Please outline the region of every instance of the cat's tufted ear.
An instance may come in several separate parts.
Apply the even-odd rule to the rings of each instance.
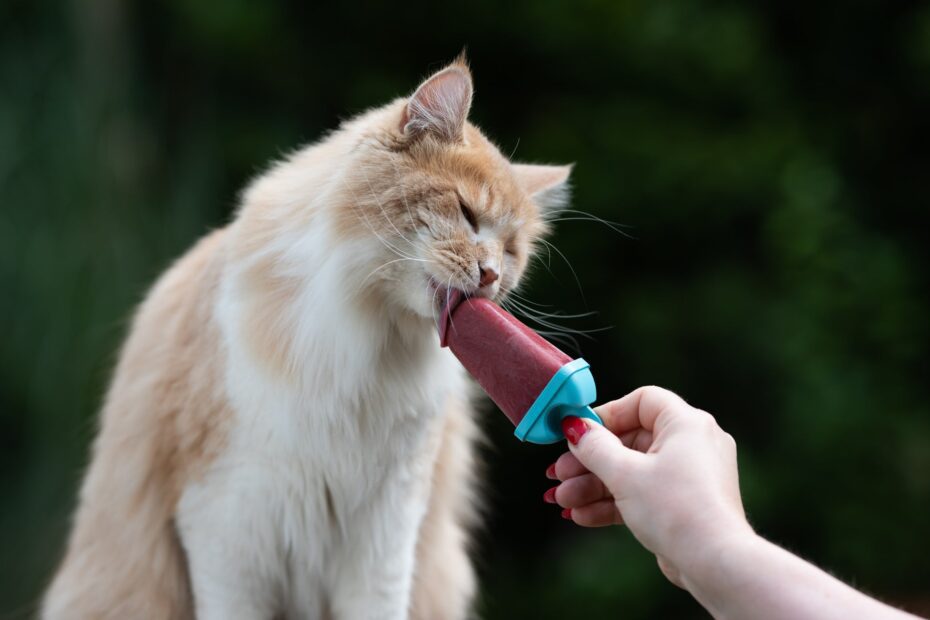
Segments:
[[[573,168],[573,164],[558,166],[554,165],[512,164],[512,169],[518,183],[545,214],[556,213],[567,206],[570,198],[570,189],[568,180]]]
[[[441,139],[448,141],[461,141],[465,123],[471,104],[473,89],[471,74],[463,59],[458,59],[449,66],[436,73],[422,83],[408,101],[400,124],[401,130],[406,136],[414,136],[423,132],[429,132]]]

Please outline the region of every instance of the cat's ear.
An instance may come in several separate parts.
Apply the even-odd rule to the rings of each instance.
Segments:
[[[573,168],[572,164],[558,166],[554,165],[512,164],[512,169],[517,182],[545,214],[553,214],[565,208],[569,204],[570,194],[569,177]]]
[[[422,83],[408,101],[400,125],[402,133],[406,136],[414,136],[428,131],[440,139],[448,141],[461,141],[465,124],[471,104],[473,89],[471,74],[464,60],[460,58]]]

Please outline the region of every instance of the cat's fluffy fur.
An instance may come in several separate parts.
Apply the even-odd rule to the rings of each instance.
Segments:
[[[519,282],[535,240],[546,232],[544,210],[562,201],[569,167],[512,164],[466,119],[473,89],[469,69],[459,60],[426,80],[413,95],[349,120],[335,133],[276,165],[252,184],[233,223],[205,237],[158,281],[138,311],[110,386],[65,558],[45,598],[42,615],[48,619],[215,618],[461,618],[467,615],[476,584],[465,546],[473,516],[474,428],[462,369],[449,352],[439,348],[433,321],[445,286],[499,298]]]

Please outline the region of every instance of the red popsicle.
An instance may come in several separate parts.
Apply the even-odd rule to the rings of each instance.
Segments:
[[[448,346],[463,365],[517,428],[517,436],[522,440],[546,443],[562,438],[558,420],[568,415],[579,415],[600,421],[588,405],[595,397],[594,383],[585,360],[574,360],[486,297],[461,300],[461,293],[453,290],[441,315],[439,326],[441,345]],[[524,418],[532,409],[534,418],[521,427]],[[536,424],[535,432],[528,430]],[[535,417],[541,420],[537,426]]]
[[[503,309],[486,298],[472,298],[461,303],[452,312],[445,336],[448,345],[467,370],[515,425],[519,423],[556,372],[572,359]]]

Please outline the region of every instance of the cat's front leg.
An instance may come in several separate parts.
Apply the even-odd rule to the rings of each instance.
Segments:
[[[476,577],[468,553],[469,525],[475,522],[475,494],[473,476],[475,470],[474,443],[477,431],[469,406],[462,400],[454,400],[449,403],[444,421],[441,445],[433,472],[428,510],[424,518],[418,535],[416,568],[411,607],[411,620],[463,620],[469,617],[476,588]]]
[[[347,524],[346,539],[338,559],[330,568],[333,617],[342,620],[401,620],[409,617],[409,613],[418,533],[428,501],[429,469],[425,466],[416,471],[394,472],[383,485],[362,514]]]
[[[385,528],[379,536],[380,540],[369,541],[366,536],[354,536],[340,563],[333,589],[332,608],[334,617],[343,620],[404,620],[408,618],[414,569],[414,559],[416,542],[415,529],[406,524],[396,523],[389,528]]]
[[[232,477],[223,476],[224,480],[196,486],[185,490],[176,519],[178,529],[188,561],[188,568],[198,620],[249,620],[273,618],[281,606],[277,597],[275,568],[281,566],[283,561],[277,554],[272,531],[254,508],[268,505],[248,489],[236,488]]]

